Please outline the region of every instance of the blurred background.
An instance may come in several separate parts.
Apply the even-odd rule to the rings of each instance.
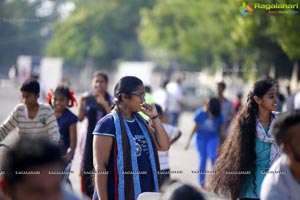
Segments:
[[[182,150],[187,134],[192,130],[193,114],[206,98],[216,93],[216,82],[223,81],[228,85],[225,94],[231,101],[242,91],[246,95],[252,83],[264,74],[275,77],[279,82],[281,92],[285,94],[285,86],[290,85],[293,93],[299,89],[299,76],[298,65],[300,58],[300,16],[298,0],[278,0],[274,3],[288,4],[288,8],[280,9],[275,7],[267,8],[262,5],[275,2],[270,0],[258,1],[250,0],[246,2],[239,0],[209,0],[83,0],[0,0],[0,84],[1,120],[2,122],[19,100],[18,93],[20,83],[31,76],[39,79],[43,89],[44,95],[62,81],[67,83],[78,94],[91,88],[91,78],[94,71],[101,70],[109,74],[109,92],[112,93],[112,88],[121,76],[132,74],[139,77],[154,90],[164,81],[169,81],[176,77],[181,77],[185,95],[185,112],[181,117],[179,125],[183,132],[183,138],[174,145],[181,148],[171,151],[171,165],[176,170],[190,170],[192,165],[197,169],[197,154],[195,150],[187,157]],[[177,154],[191,162],[191,166],[182,166],[183,160],[175,160]],[[197,183],[196,175],[191,174],[185,176],[177,175]]]
[[[112,84],[122,75],[118,70],[124,62],[145,62],[149,64],[136,66],[144,71],[151,69],[143,79],[152,84],[155,90],[161,80],[171,80],[174,74],[179,72],[184,80],[188,80],[189,93],[202,96],[191,85],[203,84],[203,76],[212,80],[223,80],[227,76],[231,77],[228,85],[238,80],[244,83],[250,82],[263,74],[269,74],[279,79],[291,80],[292,89],[297,89],[299,76],[298,65],[300,54],[299,45],[300,22],[299,6],[296,0],[283,1],[279,0],[275,3],[287,3],[291,5],[290,9],[265,8],[255,5],[256,1],[247,1],[247,4],[240,0],[209,1],[193,0],[121,0],[58,0],[54,1],[46,0],[0,0],[0,74],[2,78],[11,77],[18,77],[18,84],[31,75],[38,75],[45,84],[46,89],[62,80],[70,83],[72,88],[80,91],[90,87],[90,75],[97,69],[103,70],[110,74]],[[274,3],[272,0],[267,0],[260,3]]]

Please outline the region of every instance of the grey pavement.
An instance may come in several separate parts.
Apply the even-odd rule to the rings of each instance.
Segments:
[[[182,137],[175,143],[171,147],[169,152],[170,158],[170,163],[172,174],[171,172],[171,177],[193,185],[199,188],[198,181],[198,174],[191,172],[198,170],[198,164],[199,160],[197,151],[193,142],[191,144],[189,149],[185,151],[184,148],[193,125],[193,117],[194,113],[190,112],[185,112],[181,114],[180,120],[179,127],[182,132]],[[0,104],[1,108],[0,117],[0,123],[2,123],[17,103],[20,102],[19,92],[19,88],[15,86],[10,82],[6,80],[0,80]],[[74,192],[80,195],[79,168],[78,152],[76,150],[75,156],[72,167],[73,173],[69,176],[73,186]],[[204,191],[202,191],[205,195],[207,200],[222,200],[226,199]],[[15,130],[7,139],[3,142],[10,145],[18,136]],[[207,164],[208,168],[207,170],[212,169],[209,161]],[[77,114],[77,110],[74,107],[73,112]],[[78,122],[78,129],[80,128],[81,124]],[[0,153],[1,156],[1,150]]]

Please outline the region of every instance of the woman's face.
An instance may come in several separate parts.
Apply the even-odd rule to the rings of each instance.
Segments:
[[[145,89],[143,85],[139,86],[138,86],[137,90],[136,90],[131,93],[130,92],[131,98],[128,98],[125,102],[127,107],[133,112],[137,112],[141,111],[141,107],[142,105],[145,101]]]
[[[92,86],[96,94],[97,93],[103,93],[107,90],[107,86],[108,84],[104,78],[100,75],[96,76],[95,76],[92,81]]]
[[[277,90],[275,86],[272,86],[265,95],[261,98],[261,102],[259,107],[265,109],[269,111],[276,111],[277,109],[277,99],[278,101],[277,94]]]

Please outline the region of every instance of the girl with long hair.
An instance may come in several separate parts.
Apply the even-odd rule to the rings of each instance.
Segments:
[[[220,154],[213,169],[215,173],[211,175],[209,187],[213,192],[227,196],[231,196],[231,200],[242,199],[259,199],[261,186],[264,177],[271,165],[281,154],[280,150],[276,144],[275,140],[270,131],[270,129],[276,116],[277,103],[276,88],[272,79],[269,78],[255,82],[253,89],[248,95],[246,104],[240,113],[239,112],[233,121],[229,134],[224,143],[221,147]]]

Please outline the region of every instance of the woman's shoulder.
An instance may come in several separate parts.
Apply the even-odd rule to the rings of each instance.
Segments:
[[[97,123],[98,124],[103,124],[114,123],[114,119],[112,113],[110,113],[106,115],[100,119]]]
[[[106,115],[98,121],[95,127],[94,132],[93,134],[98,135],[107,135],[114,136],[115,132],[115,128],[113,115],[111,113]]]
[[[204,109],[201,107],[202,108],[198,108],[195,113],[197,114],[201,114],[205,113]]]
[[[64,114],[69,118],[75,119],[78,120],[78,117],[68,108],[66,108]]]
[[[83,92],[80,96],[81,98],[85,98],[91,96],[92,96],[92,92],[90,91],[85,91],[87,92]]]
[[[84,101],[89,100],[89,99],[94,97],[93,93],[90,91],[89,91],[82,93],[80,96],[80,101]]]

